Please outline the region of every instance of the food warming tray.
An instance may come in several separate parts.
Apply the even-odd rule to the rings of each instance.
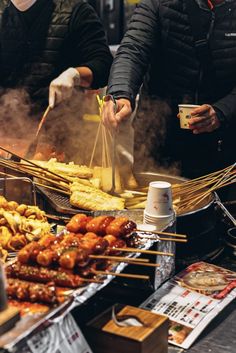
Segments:
[[[131,210],[126,209],[117,211],[90,211],[73,207],[70,203],[69,197],[42,187],[36,186],[37,189],[47,201],[52,208],[56,211],[64,214],[73,215],[78,213],[82,213],[96,217],[102,214],[106,215],[119,216],[125,215],[127,217],[138,223],[143,223],[143,209]]]
[[[118,214],[123,215],[123,214],[131,218],[137,222],[142,222],[143,213],[143,209],[139,209],[116,211],[91,211],[83,210],[74,207],[70,204],[69,197],[48,189],[41,186],[37,188],[40,192],[46,199],[52,208],[61,213],[70,214],[75,214],[79,212],[82,212],[93,216],[97,216],[101,214],[112,214],[116,215]],[[163,174],[151,172],[143,172],[135,175],[136,180],[137,179],[139,186],[144,187],[148,186],[150,182],[155,181],[165,181],[171,184],[178,184],[182,183],[188,179],[178,176],[174,176]],[[181,217],[194,214],[198,212],[206,209],[211,206],[215,199],[215,195],[213,192],[208,198],[204,200],[199,204],[197,208],[190,211],[182,214],[177,217]]]
[[[53,308],[45,314],[27,315],[21,319],[13,329],[0,337],[0,347],[12,352],[20,352],[20,346],[31,336],[40,329],[42,329],[56,322],[60,322],[73,308],[84,303],[99,291],[110,283],[114,276],[110,275],[101,277],[105,280],[101,283],[92,283],[80,288],[73,290],[71,294],[66,301]],[[161,265],[158,269],[158,275],[162,284],[164,280],[169,278],[174,269],[174,257],[166,256],[158,256],[157,260]],[[153,236],[155,240],[151,240],[149,234],[148,239],[143,240],[139,247],[142,249],[149,249],[157,243],[156,235]],[[174,242],[163,242],[158,245],[158,249],[161,251],[170,252],[174,251]],[[119,263],[111,270],[118,273],[122,272],[128,264],[126,263]],[[139,257],[139,253],[134,253],[127,256],[127,257]],[[137,232],[135,233],[144,235],[145,232]],[[166,263],[162,263],[163,260]]]

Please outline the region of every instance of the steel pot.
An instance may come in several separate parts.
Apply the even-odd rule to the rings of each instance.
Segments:
[[[185,244],[177,244],[176,251],[176,265],[178,269],[200,260],[208,260],[217,255],[222,249],[221,235],[219,231],[219,218],[215,208],[217,196],[213,192],[210,197],[199,205],[195,209],[177,216],[177,233],[187,234],[188,238],[188,242]],[[182,177],[149,172],[141,173],[135,175],[140,186],[147,186],[152,181],[166,181],[172,184],[182,183],[187,180]]]

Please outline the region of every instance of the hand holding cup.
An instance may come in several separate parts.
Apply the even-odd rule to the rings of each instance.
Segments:
[[[220,127],[220,122],[214,109],[211,105],[205,104],[201,105],[179,104],[179,112],[178,116],[180,119],[180,127],[183,129],[189,129],[193,131],[193,134],[198,134],[207,132],[211,132],[215,130]]]

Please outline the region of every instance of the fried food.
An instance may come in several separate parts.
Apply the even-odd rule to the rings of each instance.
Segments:
[[[10,298],[14,298],[20,300],[28,301],[33,302],[41,302],[51,304],[57,303],[56,288],[54,284],[42,284],[24,281],[16,279],[8,278],[7,281],[7,294]]]
[[[1,226],[0,229],[0,244],[5,250],[7,247],[7,245],[10,240],[12,236],[12,232],[6,227],[5,226]]]
[[[84,178],[87,179],[92,178],[93,174],[93,170],[83,165],[77,165],[72,162],[68,163],[69,164],[59,162],[54,158],[53,158],[48,161],[32,161],[36,164],[50,171],[63,176]]]
[[[3,249],[1,245],[0,246],[0,259],[3,263],[7,260],[8,252],[7,250]]]
[[[70,198],[70,202],[73,206],[84,209],[89,210],[120,210],[124,209],[124,199],[117,197],[112,196],[100,190],[90,187],[82,185],[77,183],[73,183],[70,188],[71,194]]]
[[[44,267],[37,267],[33,266],[23,265],[18,262],[10,265],[6,268],[6,273],[8,277],[17,278],[23,280],[31,281],[35,282],[44,283],[54,282],[55,284],[59,286],[72,288],[76,288],[84,284],[83,279],[78,275],[70,273],[65,270],[59,269],[55,270]]]
[[[13,201],[8,202],[3,196],[0,196],[0,244],[3,248],[7,250],[16,251],[22,248],[29,242],[33,240],[37,240],[46,234],[50,233],[50,226],[48,222],[45,212],[40,210],[37,206],[28,206],[23,204],[19,205],[17,202]]]

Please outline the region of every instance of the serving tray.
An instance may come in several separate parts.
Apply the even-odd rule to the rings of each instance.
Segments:
[[[2,348],[14,352],[19,352],[22,344],[36,332],[54,323],[61,322],[66,315],[75,307],[84,303],[99,291],[110,283],[114,277],[113,275],[102,276],[103,283],[92,283],[71,291],[71,293],[64,302],[52,308],[47,312],[43,314],[27,315],[22,318],[12,330],[0,337],[0,349]],[[161,283],[167,279],[168,279],[174,268],[174,257],[166,256],[160,256],[156,258],[157,262],[161,265],[158,269],[158,278]],[[138,248],[147,250],[153,247],[158,241],[155,235],[153,233],[153,240],[149,239],[150,235],[148,231],[148,239],[144,239],[140,244]],[[174,252],[174,242],[166,242],[162,241],[157,245],[159,251],[170,252]],[[113,271],[119,273],[123,271],[128,264],[126,263],[117,263],[112,270]],[[133,253],[126,256],[135,258],[141,255],[139,253]],[[145,232],[136,232],[137,235],[144,235]]]

